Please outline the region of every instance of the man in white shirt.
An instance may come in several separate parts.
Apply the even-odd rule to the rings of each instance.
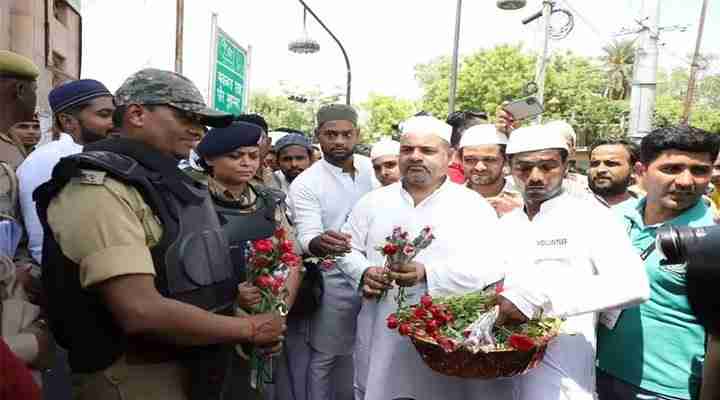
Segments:
[[[358,331],[359,336],[369,329],[365,365],[367,369],[361,378],[365,400],[389,400],[410,398],[416,400],[511,399],[512,382],[507,380],[488,381],[454,378],[438,374],[425,365],[409,340],[386,326],[386,318],[396,310],[396,288],[390,289],[385,297],[378,300],[381,290],[389,288],[383,274],[384,256],[376,249],[396,227],[402,227],[413,239],[425,226],[430,226],[436,239],[409,264],[398,267],[398,272],[389,275],[398,285],[405,286],[409,304],[418,303],[421,295],[427,292],[434,296],[463,293],[479,289],[499,279],[498,220],[492,207],[478,194],[450,181],[447,174],[451,153],[450,144],[451,126],[430,116],[418,116],[404,122],[399,159],[402,178],[400,182],[373,191],[358,202],[342,232],[352,236],[352,250],[338,265],[351,279],[354,286],[363,290],[364,297],[360,320],[370,321],[368,327]]]
[[[396,182],[400,179],[399,162],[399,152],[400,144],[394,140],[387,138],[381,140],[374,144],[371,150],[370,157],[372,162],[376,177],[382,186],[387,186]]]
[[[519,400],[592,400],[595,395],[595,354],[598,311],[639,304],[649,298],[649,284],[641,259],[634,250],[621,223],[608,208],[600,207],[591,199],[582,199],[565,192],[562,182],[567,168],[568,146],[563,137],[540,127],[526,127],[514,131],[507,147],[512,174],[524,199],[524,208],[517,209],[501,218],[501,237],[513,237],[505,252],[508,274],[500,302],[499,323],[520,323],[546,314],[567,318],[562,333],[550,345],[541,365],[525,375],[514,378]]]
[[[50,179],[53,168],[61,158],[81,152],[83,145],[105,138],[113,127],[112,115],[115,108],[112,95],[102,83],[91,79],[83,79],[69,82],[53,89],[49,94],[48,98],[54,117],[56,131],[60,133],[58,139],[39,147],[28,156],[17,169],[20,190],[19,197],[20,205],[29,239],[29,249],[32,257],[39,265],[41,261],[43,230],[38,218],[32,194],[36,188]]]
[[[522,206],[522,198],[514,189],[514,185],[511,179],[506,179],[505,174],[506,161],[505,150],[507,143],[507,137],[496,129],[495,125],[489,124],[474,125],[465,131],[459,143],[459,158],[462,162],[464,175],[467,181],[466,186],[484,197],[493,207],[499,216],[503,215],[512,210]]]
[[[590,190],[596,195],[600,197],[611,207],[633,207],[638,204],[638,199],[627,189],[633,182],[633,171],[638,158],[639,151],[636,145],[626,139],[616,139],[612,140],[603,140],[593,144],[590,149],[590,160],[588,172],[589,177],[588,182]]]
[[[353,148],[358,142],[357,113],[351,106],[333,104],[322,107],[318,112],[316,134],[325,158],[316,162],[296,178],[290,186],[290,198],[299,241],[304,251],[318,257],[334,257],[341,256],[350,251],[350,238],[339,232],[357,201],[374,188],[374,177],[371,161],[366,157],[353,154]],[[352,398],[352,357],[357,315],[360,305],[360,299],[356,289],[343,275],[340,269],[333,268],[323,272],[324,293],[320,307],[312,317],[310,332],[310,345],[313,350],[309,369],[308,400],[346,399]],[[333,392],[341,391],[336,397]]]

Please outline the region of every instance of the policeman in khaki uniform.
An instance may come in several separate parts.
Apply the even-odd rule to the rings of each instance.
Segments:
[[[5,50],[0,50],[0,161],[8,162],[15,170],[38,141],[40,136],[39,125],[34,116],[36,105],[36,93],[37,87],[36,80],[39,75],[39,70],[30,59],[16,53]]]
[[[144,69],[129,77],[116,93],[115,121],[124,135],[87,145],[83,153],[64,158],[54,169],[52,179],[36,191],[39,215],[46,232],[43,253],[43,282],[49,298],[49,320],[57,341],[69,350],[75,399],[230,399],[226,377],[230,375],[234,344],[247,342],[275,348],[283,339],[285,320],[277,314],[234,317],[239,279],[231,264],[228,245],[220,227],[207,187],[178,169],[178,160],[186,158],[202,137],[205,125],[226,127],[232,116],[207,108],[197,87],[185,77],[168,71]]]

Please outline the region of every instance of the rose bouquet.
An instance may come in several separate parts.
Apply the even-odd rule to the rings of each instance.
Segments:
[[[409,233],[405,231],[400,227],[395,227],[390,236],[386,237],[385,242],[375,248],[385,256],[385,264],[384,266],[386,274],[392,271],[395,266],[409,263],[415,258],[420,251],[428,247],[435,238],[430,227],[423,228],[418,236],[411,241],[409,238]],[[403,287],[399,287],[396,299],[399,307],[403,304],[406,299],[405,290]],[[384,290],[379,299],[383,299],[388,292]]]
[[[254,314],[273,312],[278,312],[282,315],[287,315],[288,311],[287,299],[289,292],[285,285],[291,270],[300,268],[303,259],[294,253],[293,243],[287,239],[287,232],[281,227],[276,229],[272,237],[251,242],[248,247],[247,256],[247,280],[259,289],[261,298],[260,303],[252,307],[249,311]],[[250,352],[251,374],[251,386],[262,393],[263,384],[272,378],[271,363],[271,355],[265,353],[254,347]]]
[[[542,359],[546,346],[558,334],[562,321],[556,318],[538,318],[517,326],[496,326],[495,321],[498,314],[497,293],[494,289],[462,295],[434,299],[428,295],[421,296],[420,304],[401,306],[398,311],[387,318],[387,326],[402,335],[410,338],[426,363],[434,370],[451,376],[490,378],[520,374],[537,365]]]

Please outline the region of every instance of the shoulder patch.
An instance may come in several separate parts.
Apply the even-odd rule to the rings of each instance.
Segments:
[[[107,173],[104,171],[91,170],[85,169],[80,170],[79,182],[84,184],[99,185],[104,185],[105,179]]]

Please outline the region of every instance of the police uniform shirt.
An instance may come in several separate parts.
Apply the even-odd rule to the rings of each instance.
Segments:
[[[109,177],[103,172],[91,170],[83,170],[82,176],[72,179],[50,203],[48,209],[48,223],[65,256],[79,265],[81,285],[85,288],[101,283],[115,277],[132,274],[155,274],[150,248],[156,245],[162,236],[163,230],[159,220],[136,188]]]
[[[26,156],[25,149],[15,143],[15,141],[7,134],[0,132],[0,160],[5,162],[12,166],[13,169],[17,169],[17,168],[22,162]]]

